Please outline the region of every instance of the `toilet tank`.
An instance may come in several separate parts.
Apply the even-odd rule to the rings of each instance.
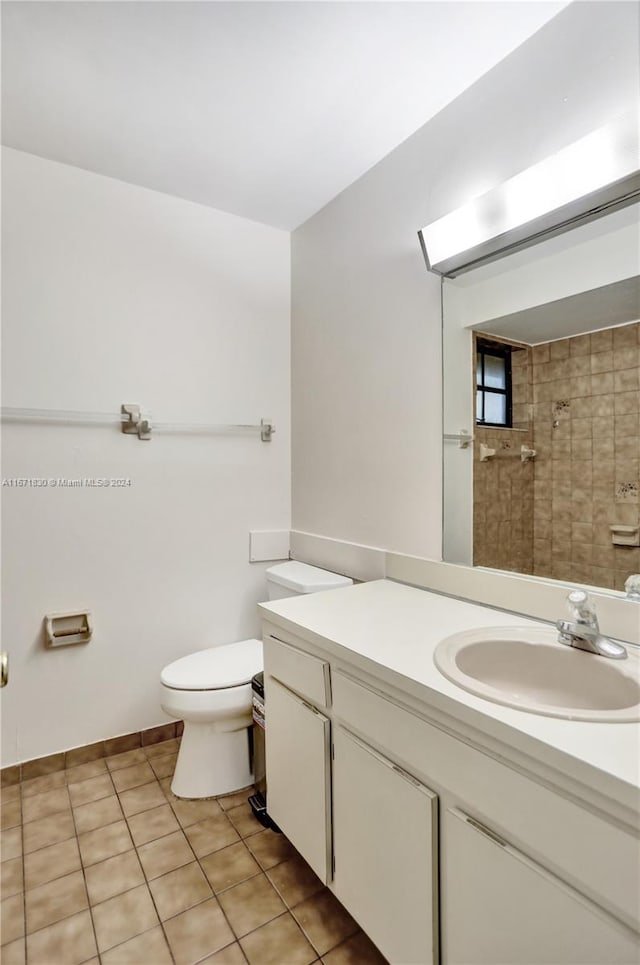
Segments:
[[[352,579],[297,561],[289,561],[266,569],[268,594],[268,600],[275,600],[293,596],[329,590],[353,584]]]

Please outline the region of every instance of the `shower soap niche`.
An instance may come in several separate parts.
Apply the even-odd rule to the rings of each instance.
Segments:
[[[44,621],[45,635],[45,643],[47,647],[56,647],[89,642],[92,637],[93,629],[91,619],[91,613],[87,610],[82,611],[72,611],[47,614]]]
[[[632,547],[636,547],[640,546],[640,527],[628,525],[610,525],[612,543],[615,545]]]

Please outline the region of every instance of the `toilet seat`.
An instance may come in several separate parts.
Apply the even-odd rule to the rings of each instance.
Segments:
[[[250,683],[252,677],[263,669],[262,641],[257,639],[249,639],[192,653],[171,663],[164,668],[161,674],[161,681],[164,686],[177,690],[200,691],[213,691],[236,687]]]

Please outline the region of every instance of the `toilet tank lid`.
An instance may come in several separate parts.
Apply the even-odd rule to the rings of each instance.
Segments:
[[[221,689],[250,683],[253,676],[263,668],[262,640],[249,639],[199,651],[178,659],[165,667],[161,674],[161,680],[164,685],[179,690],[208,690]]]
[[[353,579],[340,575],[297,561],[289,561],[269,568],[266,572],[268,580],[302,594],[315,592],[352,585]]]

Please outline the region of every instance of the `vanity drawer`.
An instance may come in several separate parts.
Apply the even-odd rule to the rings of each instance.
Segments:
[[[306,698],[316,705],[327,708],[331,706],[330,668],[328,662],[307,653],[269,634],[264,637],[264,662],[265,672],[279,681],[295,693]]]
[[[342,722],[441,795],[446,795],[463,806],[464,810],[499,835],[507,837],[515,845],[577,889],[585,893],[632,928],[638,929],[637,915],[640,899],[640,844],[638,837],[557,792],[446,732],[340,671],[334,670],[332,677],[334,719]]]

